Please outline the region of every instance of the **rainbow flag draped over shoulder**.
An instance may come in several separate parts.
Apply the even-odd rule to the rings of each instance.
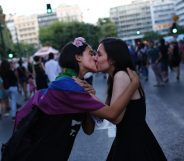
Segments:
[[[45,89],[37,91],[35,95],[27,101],[25,105],[17,112],[16,119],[16,126],[20,121],[20,120],[26,116],[31,110],[34,106],[38,108],[43,112],[49,115],[69,114],[76,113],[80,113],[89,112],[100,109],[100,108],[104,107],[104,104],[99,101],[95,99],[78,84],[72,78],[72,76],[76,76],[75,72],[74,71],[70,69],[66,69],[66,71],[59,75],[56,79],[56,80],[51,83],[47,89]]]

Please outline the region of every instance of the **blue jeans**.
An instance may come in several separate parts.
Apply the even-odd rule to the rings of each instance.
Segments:
[[[11,111],[11,116],[14,117],[16,116],[17,106],[16,107],[17,103],[18,90],[17,86],[12,86],[10,87],[9,87],[7,91],[8,91],[9,98],[11,99],[11,105],[10,103]]]

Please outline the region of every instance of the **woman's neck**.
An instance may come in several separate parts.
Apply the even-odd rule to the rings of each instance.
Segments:
[[[107,73],[112,77],[115,69],[114,65],[113,67],[112,65]]]
[[[83,79],[86,72],[80,71],[78,75],[78,78]]]

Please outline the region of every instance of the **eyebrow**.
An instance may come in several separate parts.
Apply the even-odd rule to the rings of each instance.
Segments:
[[[88,51],[94,55],[96,55],[97,52],[94,50],[92,50]]]

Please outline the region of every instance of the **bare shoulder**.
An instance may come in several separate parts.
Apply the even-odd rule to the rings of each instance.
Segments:
[[[122,82],[122,80],[128,82],[126,83],[130,82],[130,79],[128,75],[125,71],[118,71],[114,76],[114,81],[116,81],[121,80]]]

